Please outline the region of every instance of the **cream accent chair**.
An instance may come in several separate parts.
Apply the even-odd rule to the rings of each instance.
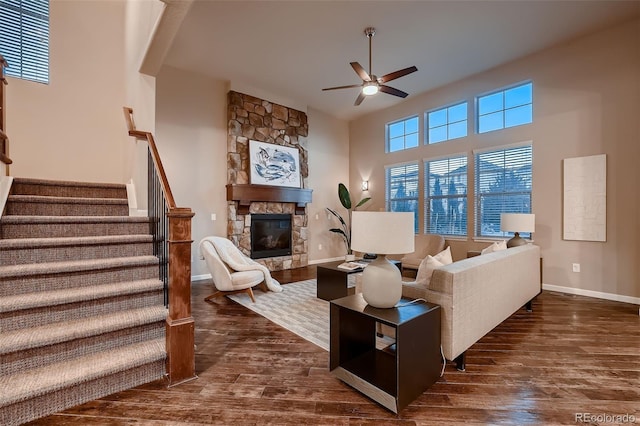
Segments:
[[[235,271],[227,266],[221,259],[213,245],[204,240],[200,244],[200,251],[212,276],[216,292],[206,297],[204,301],[209,301],[215,297],[228,294],[247,293],[255,304],[255,300],[252,287],[264,282],[265,277],[263,271],[257,270]],[[266,285],[263,291],[267,292]]]
[[[403,270],[408,269],[418,270],[421,263],[428,255],[434,256],[444,250],[445,246],[445,239],[441,235],[435,234],[415,234],[414,252],[401,256],[388,256],[386,257],[401,261]]]

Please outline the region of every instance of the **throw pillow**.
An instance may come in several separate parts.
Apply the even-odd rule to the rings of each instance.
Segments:
[[[506,240],[503,240],[499,242],[495,242],[481,251],[481,254],[485,254],[495,252],[495,251],[506,250],[507,248],[506,244]]]
[[[417,273],[415,282],[428,287],[434,270],[439,267],[452,263],[452,258],[450,250],[450,246],[446,249],[434,256],[428,255],[423,260],[419,266]]]

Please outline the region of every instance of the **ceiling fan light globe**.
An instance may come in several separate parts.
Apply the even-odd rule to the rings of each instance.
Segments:
[[[378,86],[374,84],[368,84],[363,87],[362,92],[363,94],[368,96],[373,95],[375,95],[379,90]]]

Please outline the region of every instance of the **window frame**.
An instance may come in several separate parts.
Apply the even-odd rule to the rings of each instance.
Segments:
[[[527,80],[481,94],[475,96],[475,129],[477,134],[482,134],[514,127],[516,127],[533,123],[534,115],[533,107],[534,103],[534,89],[533,80]],[[520,104],[508,107],[506,105],[505,95],[508,91],[526,86],[531,85],[531,97],[529,103]],[[524,123],[510,125],[506,125],[506,115],[508,111],[512,111],[527,105],[530,105],[531,111],[531,121]],[[493,110],[481,114],[481,100],[498,94],[502,94],[502,105],[501,109]],[[499,112],[501,113],[502,123],[502,127],[481,131],[481,118]]]
[[[475,150],[473,151],[474,171],[474,195],[475,199],[474,214],[474,239],[497,239],[510,238],[514,234],[511,232],[503,232],[499,230],[499,221],[498,224],[498,230],[491,233],[485,233],[482,229],[486,226],[483,222],[483,214],[491,214],[491,211],[486,212],[484,200],[497,199],[498,197],[511,196],[523,196],[528,197],[527,203],[528,209],[517,209],[509,208],[505,209],[504,203],[500,209],[492,214],[509,213],[532,213],[533,177],[533,141],[527,141],[514,144]],[[528,157],[530,162],[516,166],[520,168],[529,167],[529,172],[526,177],[528,180],[528,189],[524,190],[502,191],[498,192],[486,191],[480,191],[481,186],[486,185],[486,181],[482,179],[481,174],[489,172],[481,166],[481,160],[480,156],[490,154],[502,152],[504,156],[509,151],[522,149],[527,147],[530,152]],[[502,166],[502,180],[506,179],[508,168]],[[530,233],[519,233],[524,238],[530,238]],[[496,185],[497,178],[491,185]]]
[[[420,161],[411,161],[409,162],[400,163],[385,166],[385,210],[389,212],[398,211],[412,211],[414,214],[414,230],[417,235],[419,233],[420,197],[420,183],[421,179],[420,174]],[[400,198],[391,197],[392,188],[390,185],[392,181],[390,174],[391,170],[401,168],[405,167],[405,177],[404,182],[407,183],[406,175],[408,174],[406,170],[407,167],[415,167],[415,196],[407,196]],[[415,206],[413,210],[396,210],[392,209],[392,202],[413,202]]]
[[[449,237],[455,238],[466,239],[468,234],[468,203],[469,183],[468,179],[469,161],[469,153],[463,152],[439,157],[423,159],[424,202],[423,204],[424,218],[424,233],[435,233]],[[459,175],[464,177],[464,184],[465,192],[453,195],[448,193],[451,182],[446,183],[447,187],[447,195],[443,194],[439,196],[430,195],[430,191],[431,185],[429,176],[431,168],[431,163],[446,161],[450,162],[464,159],[464,165],[458,166],[455,170],[464,167],[464,173]],[[446,201],[448,211],[449,206],[449,200],[462,198],[464,203],[462,219],[464,223],[463,231],[457,233],[453,232],[443,232],[442,229],[432,229],[431,222],[432,217],[431,200],[438,200]],[[452,170],[448,167],[447,175],[451,175]]]
[[[389,122],[385,124],[385,152],[390,153],[404,151],[408,149],[416,148],[420,146],[420,116],[416,114],[407,117]],[[390,129],[392,125],[403,123],[404,130],[402,134],[403,144],[403,148],[394,150],[391,150],[391,146],[392,138],[390,136]],[[417,121],[416,129],[415,133],[406,133],[406,123],[414,119],[418,120]],[[416,134],[416,146],[407,147],[406,140],[407,136]],[[396,137],[392,139],[400,138]]]
[[[424,145],[430,145],[440,143],[452,140],[463,138],[468,136],[469,108],[469,103],[467,100],[463,100],[430,110],[424,112]],[[465,104],[466,109],[465,120],[450,121],[449,114],[449,109]],[[429,115],[440,111],[445,111],[446,116],[444,124],[438,126],[430,127],[431,121]],[[438,141],[432,142],[430,136],[430,130],[433,128],[440,128],[444,127],[446,131],[446,138]],[[450,130],[450,126],[456,124],[461,123],[464,122],[465,134],[461,136],[451,137],[449,136]]]
[[[6,76],[12,77],[44,84],[50,84],[50,0],[1,0],[2,4],[0,11],[0,21],[7,30],[0,34],[0,52],[9,64],[6,68]]]

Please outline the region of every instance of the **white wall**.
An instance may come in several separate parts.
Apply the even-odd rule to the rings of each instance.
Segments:
[[[536,215],[535,243],[540,245],[544,259],[544,283],[566,288],[636,298],[640,297],[640,247],[639,200],[640,174],[637,162],[640,156],[640,21],[634,21],[563,44],[419,96],[413,96],[397,106],[354,121],[350,127],[351,157],[351,187],[355,187],[363,175],[371,172],[371,190],[376,207],[384,207],[384,165],[461,153],[471,153],[474,149],[498,146],[524,141],[533,141],[533,211]],[[476,95],[532,78],[534,87],[534,120],[532,124],[478,135],[474,133],[474,121],[469,122],[469,135],[465,138],[390,154],[384,154],[385,123],[415,114],[422,116],[424,111],[467,99],[472,112]],[[607,154],[607,239],[606,243],[562,240],[562,159],[595,154]],[[456,258],[464,257],[467,250],[486,246],[487,242],[475,242],[471,238],[450,242]],[[472,192],[468,197],[469,213],[468,221],[472,235],[474,197]],[[581,263],[582,273],[572,273],[572,263]],[[473,188],[473,174],[468,175],[469,187]]]
[[[124,56],[125,0],[95,1],[68,0],[50,2],[50,84],[46,85],[9,77],[6,99],[7,105],[7,132],[10,138],[11,175],[22,177],[107,182],[125,182],[127,177],[123,160],[125,146],[129,139],[125,131],[122,110],[125,94]]]

